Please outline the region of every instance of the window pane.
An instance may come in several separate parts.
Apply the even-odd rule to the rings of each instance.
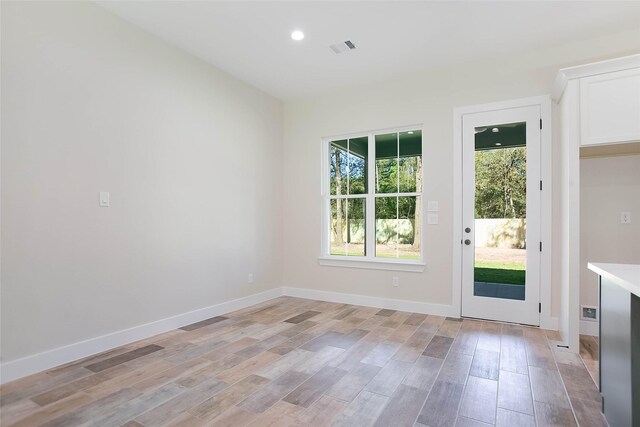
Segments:
[[[397,197],[377,197],[375,201],[376,245],[375,257],[396,257],[397,235],[397,228],[398,224],[397,217]]]
[[[348,188],[349,194],[365,194],[367,191],[367,169],[368,147],[368,137],[348,139]]]
[[[397,258],[408,259],[420,259],[421,230],[420,197],[414,196],[408,197],[398,197],[398,249]]]
[[[347,194],[347,177],[348,163],[347,150],[348,140],[341,140],[339,141],[332,141],[330,144],[329,157],[330,155],[330,195],[340,195]]]
[[[398,133],[393,133],[389,134],[375,135],[375,155],[376,193],[398,193],[398,176],[397,172],[398,164]]]
[[[399,133],[399,192],[422,192],[422,136],[419,130],[404,132]]]
[[[421,226],[420,197],[411,196],[409,197],[376,197],[376,257],[410,259],[420,259]]]
[[[365,227],[366,209],[366,200],[363,198],[355,199],[336,199],[330,200],[331,214],[330,247],[330,255],[365,256],[365,239],[366,231]]]

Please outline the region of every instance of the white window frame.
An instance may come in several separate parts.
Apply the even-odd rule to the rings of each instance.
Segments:
[[[321,254],[318,260],[320,265],[328,266],[416,272],[423,272],[425,268],[424,254],[426,201],[424,195],[424,163],[425,145],[423,124],[347,134],[322,138],[321,145],[322,158],[321,165],[322,224],[321,231]],[[421,130],[422,136],[421,146],[423,163],[422,172],[422,191],[407,193],[393,193],[375,194],[375,135]],[[405,259],[379,258],[375,257],[375,197],[404,197],[417,196],[421,198],[421,222],[420,226],[421,234],[420,248],[421,258],[416,260]],[[342,195],[338,197],[330,194],[330,177],[329,148],[331,141],[366,137],[368,138],[367,180],[368,184],[367,193],[356,195]],[[366,202],[365,222],[366,226],[366,241],[365,256],[330,255],[330,226],[331,218],[330,201],[335,198],[345,199],[350,198],[364,198]]]

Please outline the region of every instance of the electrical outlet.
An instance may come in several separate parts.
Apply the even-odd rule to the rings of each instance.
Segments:
[[[394,276],[392,279],[392,286],[397,287],[399,286],[399,278]]]
[[[631,212],[625,211],[624,211],[620,213],[620,220],[621,224],[631,224]]]
[[[250,273],[249,275],[248,273],[248,277],[247,282],[249,283],[253,283],[254,281],[254,277],[252,273]]]
[[[581,320],[598,321],[598,307],[595,306],[581,305]]]

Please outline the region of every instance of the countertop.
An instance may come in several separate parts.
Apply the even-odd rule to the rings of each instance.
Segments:
[[[593,263],[588,263],[588,268],[603,277],[609,279],[633,294],[640,297],[640,265],[632,264]]]

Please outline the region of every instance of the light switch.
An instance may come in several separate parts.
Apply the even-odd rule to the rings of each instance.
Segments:
[[[439,205],[438,201],[428,201],[427,207],[427,211],[430,212],[438,212],[439,210]]]
[[[437,225],[438,223],[438,214],[428,214],[427,219],[427,223],[431,225]]]
[[[620,213],[620,223],[623,224],[631,224],[631,212],[625,211],[624,211]]]
[[[109,192],[100,192],[99,195],[99,206],[102,207],[109,207],[110,205],[110,196]]]

